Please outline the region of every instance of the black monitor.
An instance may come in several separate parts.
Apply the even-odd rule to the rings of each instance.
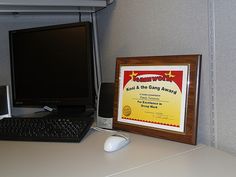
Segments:
[[[92,25],[88,22],[82,22],[78,23],[74,23],[23,29],[9,31],[10,46],[11,66],[12,84],[13,106],[19,107],[41,107],[48,106],[54,108],[76,108],[93,107],[95,98],[94,93],[93,51],[91,31]]]

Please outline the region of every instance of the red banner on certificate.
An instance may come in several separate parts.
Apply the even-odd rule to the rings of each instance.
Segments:
[[[188,65],[182,65],[174,66],[169,65],[165,66],[122,66],[120,69],[119,95],[118,114],[118,121],[132,124],[145,126],[180,132],[184,132],[185,108],[187,93],[188,69]]]

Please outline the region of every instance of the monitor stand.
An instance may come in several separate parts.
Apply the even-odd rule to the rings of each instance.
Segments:
[[[86,110],[86,106],[59,106],[51,112],[49,111],[41,111],[30,114],[19,115],[21,116],[19,117],[23,117],[27,118],[28,117],[33,118],[54,117],[60,116],[60,117],[64,116],[69,117],[67,116],[76,117],[85,117],[83,118],[89,117],[93,117],[94,113],[95,112],[93,108],[88,109],[88,107]]]

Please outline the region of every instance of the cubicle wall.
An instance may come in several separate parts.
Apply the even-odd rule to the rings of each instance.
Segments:
[[[235,105],[236,105],[235,72],[236,61],[235,59],[236,33],[236,15],[235,11],[236,5],[236,1],[232,0],[197,0],[180,0],[176,1],[170,0],[151,0],[147,1],[139,0],[116,0],[111,7],[99,12],[97,16],[98,23],[99,39],[102,62],[102,72],[103,81],[114,81],[114,76],[115,60],[117,56],[163,55],[178,54],[201,53],[202,57],[201,83],[200,98],[198,138],[198,143],[204,143],[236,154],[236,121],[235,116],[236,112]]]

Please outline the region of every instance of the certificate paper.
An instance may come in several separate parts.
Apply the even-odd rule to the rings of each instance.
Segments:
[[[180,132],[184,132],[185,122],[185,116],[186,112],[185,106],[187,98],[188,76],[189,65],[180,65],[176,66],[168,65],[166,66],[120,66],[119,88],[119,92],[118,113],[117,121],[132,124],[151,127],[156,128]]]

